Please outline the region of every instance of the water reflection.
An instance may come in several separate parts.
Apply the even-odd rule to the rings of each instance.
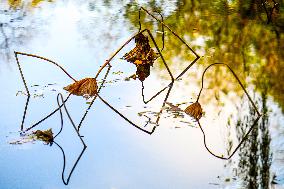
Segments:
[[[283,79],[283,74],[281,70],[283,66],[283,43],[280,42],[283,40],[283,21],[282,14],[276,11],[281,11],[280,2],[277,6],[274,1],[265,1],[263,5],[258,1],[197,1],[193,0],[189,1],[177,1],[177,9],[171,12],[160,7],[156,0],[146,6],[151,7],[156,10],[167,12],[164,21],[169,27],[174,28],[176,32],[192,45],[192,49],[202,56],[197,64],[193,65],[191,72],[187,72],[181,79],[181,82],[176,82],[183,90],[179,91],[174,88],[168,87],[167,81],[161,88],[165,86],[172,90],[171,94],[177,102],[179,99],[175,93],[182,93],[187,95],[187,103],[190,95],[186,89],[200,82],[200,75],[206,66],[210,65],[213,62],[225,62],[236,71],[236,73],[248,88],[250,94],[264,93],[266,99],[271,98],[283,109],[283,89],[281,82]],[[270,133],[265,131],[268,127],[268,123],[266,123],[264,128],[254,132],[251,137],[243,147],[245,159],[249,164],[243,166],[244,175],[240,176],[244,181],[244,185],[249,186],[256,184],[264,188],[267,187],[269,182],[267,178],[270,174],[271,160]],[[165,46],[163,53],[165,60],[169,60],[169,67],[175,77],[182,71],[196,58],[192,55],[188,55],[188,49],[184,47],[172,37],[170,31],[162,32],[162,25],[146,16],[142,13],[141,17],[143,27],[148,28],[152,31],[158,46],[162,46],[163,41],[161,36],[165,34]],[[240,97],[241,89],[231,84],[230,75],[225,71],[219,70],[215,72],[208,73],[208,86],[214,89],[203,98],[204,103],[209,103],[212,98],[218,98],[228,94],[229,101],[234,102],[235,99],[230,96],[233,93]],[[98,30],[90,31],[91,26],[95,28],[96,24],[96,19],[82,19],[78,25],[80,33],[88,42],[91,47],[98,42],[96,36],[105,36],[100,38],[100,42],[105,40],[107,48],[111,43],[115,43],[119,37],[120,28],[112,28],[115,35],[109,35],[109,28],[107,25],[101,33],[97,33]],[[124,23],[130,20],[133,25],[126,27],[122,29],[136,30],[138,26],[137,17],[138,6],[130,4],[125,7],[126,11]],[[155,68],[151,71],[151,75],[158,75],[158,79],[169,81],[171,79],[169,74]],[[255,113],[252,110],[246,119],[241,118],[243,125],[249,126]],[[97,10],[95,1],[87,1],[90,11]],[[260,148],[252,139],[256,139],[260,141],[267,141],[262,144],[266,149]],[[251,163],[247,159],[250,152],[259,157],[249,157],[253,159]],[[228,142],[228,156],[233,148],[230,141]],[[146,113],[146,124],[153,125],[155,124],[148,118]],[[157,91],[158,87],[149,85],[145,82],[145,88],[152,87]],[[261,177],[260,176],[264,178],[257,184],[254,179]],[[105,7],[109,8],[110,1],[106,1]],[[9,40],[3,40],[4,47]],[[100,10],[100,15],[104,15],[104,10]],[[98,53],[95,57],[104,57]],[[243,136],[244,132],[240,132],[238,136]],[[106,22],[113,24],[116,19],[112,18],[113,22]],[[163,62],[159,61],[159,65],[163,66]],[[175,127],[180,127],[180,124],[176,124]],[[259,166],[259,161],[264,162]],[[190,81],[187,83],[181,83],[184,81]],[[163,116],[168,117],[167,112]],[[181,114],[175,114],[178,118]],[[250,89],[252,85],[255,90]],[[148,93],[150,97],[154,94]],[[245,174],[249,175],[246,179]],[[154,114],[158,115],[159,111]],[[92,48],[92,52],[96,48]],[[186,77],[187,73],[190,77]],[[83,8],[79,6],[76,8]],[[194,69],[197,67],[201,69]],[[246,146],[248,149],[244,150]],[[259,172],[262,170],[263,174]]]
[[[186,36],[187,40],[204,39],[204,44],[197,41],[193,49],[206,56],[200,59],[199,65],[207,65],[213,62],[222,62],[226,63],[234,69],[241,80],[245,80],[249,76],[259,91],[263,87],[262,83],[268,84],[268,94],[272,95],[277,103],[283,108],[284,101],[282,93],[284,89],[279,86],[279,82],[284,79],[283,75],[279,68],[283,67],[283,62],[284,53],[279,49],[283,49],[283,43],[279,42],[283,39],[283,14],[275,14],[275,21],[267,25],[266,19],[262,18],[267,16],[260,1],[203,1],[201,2],[193,0],[191,1],[178,1],[177,6],[177,11],[166,17],[166,22],[171,28],[175,28],[177,33],[181,36]],[[173,57],[179,57],[183,60],[188,60],[187,54],[170,35],[165,35],[165,42],[167,47],[164,51],[165,60],[173,60]],[[132,16],[135,9],[129,8],[127,16],[132,23],[136,26],[135,18]],[[156,28],[154,23],[142,18],[146,28]],[[227,73],[222,73],[225,75],[215,75],[211,82],[214,83],[217,77],[219,81],[223,78],[227,78]],[[236,90],[225,85],[220,86],[221,90]],[[275,77],[269,77],[272,72]],[[274,7],[274,11],[281,11]],[[266,1],[266,5],[272,2]],[[279,6],[280,2],[274,2]],[[175,67],[181,67],[181,65],[175,65]],[[254,66],[257,62],[259,66]],[[250,28],[253,28],[253,33]]]
[[[21,139],[19,140],[14,141],[16,140],[10,142],[10,144],[22,144],[30,142],[37,140],[45,142],[46,146],[48,143],[51,147],[54,144],[59,148],[62,153],[63,161],[62,172],[61,176],[62,180],[65,185],[68,185],[72,175],[76,167],[84,153],[87,147],[82,137],[79,133],[75,124],[65,104],[67,100],[65,99],[61,93],[60,92],[57,96],[57,100],[58,108],[60,115],[60,130],[53,137],[52,129],[49,129],[45,131],[38,130],[33,132],[30,134],[27,132],[32,128],[29,128],[24,131],[23,130],[23,125],[22,124],[21,126],[21,135],[20,133]],[[71,170],[67,176],[67,178],[65,177],[66,165],[67,164],[65,152],[62,146],[57,142],[55,140],[60,134],[62,132],[64,125],[64,119],[63,115],[62,108],[64,109],[66,114],[67,114],[68,119],[81,142],[83,146],[82,150],[71,167]],[[29,98],[31,96],[28,96],[27,100],[23,117],[23,122],[21,123],[23,124],[28,106]],[[50,114],[48,117],[44,118],[44,120],[51,116]]]
[[[242,147],[239,155],[241,159],[239,165],[244,177],[244,184],[246,188],[269,188],[271,179],[270,169],[272,157],[270,143],[271,139],[269,129],[269,114],[267,110],[266,98],[271,97],[278,104],[284,112],[284,106],[283,89],[279,85],[284,79],[282,70],[283,66],[283,42],[283,14],[281,14],[281,6],[283,9],[283,2],[274,0],[266,1],[204,1],[186,0],[177,2],[177,10],[165,18],[167,24],[171,27],[176,29],[177,33],[189,40],[195,41],[193,48],[195,51],[202,55],[198,66],[203,68],[209,65],[213,62],[223,62],[227,64],[235,70],[241,81],[246,81],[244,85],[255,90],[254,95],[261,94],[261,99],[259,104],[262,108],[263,117],[248,139]],[[214,95],[217,99],[222,95],[226,95],[233,92],[241,96],[240,88],[230,84],[229,72],[217,71],[208,75],[208,85],[212,90],[207,93],[208,97],[204,103],[208,103]],[[185,52],[170,35],[165,35],[165,41],[166,47],[164,51],[165,58],[171,62],[176,62],[177,57],[183,61],[190,60]],[[257,119],[255,108],[249,105],[250,111],[246,117],[239,120],[237,129],[239,142],[247,131],[247,128],[254,124],[255,119]],[[138,9],[130,5],[126,17],[136,26],[133,12]],[[143,25],[148,28],[157,28],[156,24],[142,17]],[[175,66],[179,70],[184,65],[171,63],[168,67]],[[151,4],[152,9],[159,9],[158,4]],[[164,73],[157,71],[161,78],[165,78]],[[198,77],[198,74],[192,72],[191,76]],[[229,144],[228,151],[233,150]],[[241,130],[239,124],[244,124]],[[158,43],[161,39],[157,38]],[[230,100],[235,101],[232,97]]]
[[[65,175],[66,159],[65,153],[63,149],[58,143],[54,141],[54,142],[60,149],[62,153],[63,157],[63,165],[62,176],[62,180],[65,185],[68,185],[69,182],[72,175],[72,174],[81,158],[87,147],[81,135],[80,135],[78,130],[67,109],[65,104],[65,100],[63,99],[63,95],[59,93],[57,97],[57,101],[60,113],[61,122],[61,126],[60,131],[56,134],[54,138],[56,138],[61,132],[63,128],[63,117],[61,107],[63,106],[68,118],[72,125],[80,140],[83,145],[83,148],[77,159],[72,167],[67,179],[65,179]]]
[[[38,35],[38,31],[36,26],[39,22],[37,17],[36,19],[32,14],[36,11],[32,10],[37,7],[44,0],[33,0],[29,2],[18,0],[9,0],[6,2],[0,2],[0,16],[1,14],[0,21],[0,58],[4,62],[8,62],[11,60],[13,51],[15,47],[22,46],[32,39],[36,35]]]
[[[263,93],[259,99],[258,102],[261,108],[263,115],[259,124],[252,130],[252,134],[248,136],[248,138],[241,147],[239,153],[240,159],[238,165],[238,175],[243,181],[243,186],[247,188],[270,188],[271,184],[271,174],[270,169],[272,161],[272,155],[270,147],[271,139],[269,128],[269,110],[267,106],[267,94]],[[249,125],[251,123],[255,120],[252,120],[256,117],[256,113],[252,106],[249,106],[249,116],[247,116],[243,119],[238,119],[237,124],[237,135],[240,140],[245,131]],[[239,111],[243,111],[241,107]]]
[[[131,37],[109,58],[106,61],[100,68],[96,74],[94,78],[95,82],[94,90],[94,94],[88,94],[94,97],[82,118],[78,126],[78,130],[80,129],[81,125],[87,114],[89,110],[93,104],[96,97],[100,98],[105,104],[127,121],[132,125],[137,128],[149,134],[151,134],[155,131],[156,127],[155,125],[150,132],[138,126],[112,106],[98,94],[96,80],[102,70],[108,65],[109,67],[99,89],[100,90],[109,72],[111,67],[110,63],[115,56],[129,43],[134,39],[136,43],[136,47],[129,53],[123,56],[127,61],[132,61],[137,67],[136,74],[142,83],[142,93],[143,101],[146,105],[148,103],[158,96],[164,91],[168,88],[168,91],[163,102],[162,107],[164,106],[167,99],[170,93],[175,80],[178,80],[199,58],[196,52],[177,34],[163,22],[163,17],[160,13],[162,19],[161,21],[143,7],[139,9],[139,18],[141,14],[141,9],[153,18],[162,24],[163,37],[162,35],[163,44],[162,51],[164,47],[164,31],[163,27],[165,27],[176,37],[195,55],[195,59],[175,78],[171,72],[150,30],[146,29],[141,30],[141,24],[139,19],[139,30],[138,33]],[[143,81],[150,75],[150,67],[146,68],[140,69],[138,68],[144,65],[149,65],[153,66],[154,61],[159,57],[160,57],[164,65],[163,65],[167,71],[171,78],[171,80],[169,84],[154,95],[148,100],[145,100],[144,89]],[[22,80],[24,84],[27,95],[27,99],[24,111],[24,113],[21,125],[21,130],[23,130],[26,114],[30,98],[30,93],[17,55],[22,55],[39,59],[46,61],[53,64],[63,71],[68,77],[72,79],[75,83],[68,86],[63,89],[68,90],[70,93],[64,101],[64,104],[72,94],[83,96],[83,92],[76,92],[80,89],[77,87],[83,85],[81,84],[77,84],[86,79],[77,81],[61,66],[57,63],[47,58],[31,54],[19,52],[15,52],[15,55],[18,67]],[[59,110],[60,110],[61,106],[60,106],[45,117],[31,126],[26,129],[27,131],[35,127],[51,116]],[[143,35],[143,32],[147,33],[155,46],[157,52],[155,53],[150,47],[148,38]],[[155,124],[158,125],[160,116],[160,113],[162,113],[162,108],[159,114],[158,113],[157,119]],[[148,116],[144,115],[149,119],[146,123],[147,126],[149,123],[153,123]],[[90,91],[92,89],[86,89],[86,91]],[[90,84],[83,84],[85,85],[90,86]]]

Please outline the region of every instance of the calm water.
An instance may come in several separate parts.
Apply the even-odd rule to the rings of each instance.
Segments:
[[[45,189],[66,188],[138,189],[177,188],[198,188],[202,189],[221,188],[284,188],[283,143],[284,128],[283,63],[283,34],[284,28],[283,1],[266,1],[262,4],[254,1],[194,1],[123,1],[78,0],[52,1],[5,1],[0,2],[0,83],[2,91],[0,101],[1,130],[0,135],[0,187],[6,189],[41,188]],[[126,116],[131,121],[149,131],[153,128],[161,109],[159,125],[153,134],[149,135],[135,128],[97,98],[82,125],[80,132],[87,146],[71,176],[69,184],[65,186],[61,178],[63,163],[62,152],[56,144],[49,146],[39,141],[29,142],[19,145],[9,144],[13,141],[21,139],[20,128],[27,96],[14,56],[14,51],[18,51],[42,56],[57,62],[78,80],[87,77],[94,77],[101,65],[126,41],[138,31],[138,10],[141,5],[148,10],[160,10],[167,25],[186,41],[189,45],[200,57],[174,84],[169,92],[169,87],[147,104],[143,103],[141,92],[141,82],[137,79],[125,79],[136,73],[136,67],[120,58],[136,45],[132,40],[111,62],[111,68],[100,94],[106,101]],[[162,107],[164,99],[169,95],[167,101],[184,109],[196,100],[201,86],[202,73],[208,65],[218,62],[226,63],[232,68],[247,90],[262,116],[248,138],[232,158],[228,161],[219,159],[211,155],[204,146],[202,133],[194,120],[184,113],[170,109],[168,105]],[[199,100],[204,112],[200,122],[205,133],[208,148],[215,153],[225,157],[231,154],[257,117],[254,109],[247,96],[231,72],[224,66],[212,66],[204,75],[204,87]],[[24,125],[27,128],[41,119],[57,107],[56,96],[61,92],[66,99],[68,93],[61,88],[73,82],[58,67],[39,59],[19,55],[19,59],[31,96]],[[163,56],[173,76],[176,77],[197,57],[165,27],[165,34]],[[64,111],[63,110],[64,129],[54,141],[63,148],[66,159],[66,168],[63,178],[67,179],[73,166],[83,150],[83,146]],[[147,100],[170,83],[171,77],[162,61],[159,57],[151,68],[149,77],[144,80],[144,95]],[[78,125],[90,101],[77,96],[71,96],[66,105],[73,120]],[[149,28],[159,47],[162,47],[162,26],[143,11],[141,15],[142,28]],[[45,130],[51,127],[55,134],[60,130],[60,114],[58,112],[33,129]],[[101,82],[106,72],[105,68],[97,81]]]

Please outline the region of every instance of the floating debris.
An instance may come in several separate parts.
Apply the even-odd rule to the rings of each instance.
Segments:
[[[17,91],[16,96],[22,95],[27,96],[29,95],[25,92],[23,91]]]
[[[134,74],[130,76],[125,78],[124,80],[126,81],[130,81],[131,79],[136,80],[137,76],[138,75]]]
[[[31,133],[21,133],[21,137],[19,139],[15,139],[9,142],[9,144],[18,145],[24,144],[27,143],[32,143],[38,140],[42,141],[46,144],[48,144],[52,145],[54,139],[52,129],[50,128],[51,129],[41,131],[41,130],[34,131]]]
[[[113,75],[120,75],[124,73],[125,72],[119,71],[115,72],[112,72]]]

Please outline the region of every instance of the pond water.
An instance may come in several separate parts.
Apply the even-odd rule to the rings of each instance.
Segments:
[[[284,28],[283,1],[230,1],[222,0],[201,2],[193,0],[173,1],[127,1],[73,0],[55,1],[41,0],[21,1],[5,0],[0,2],[0,83],[2,90],[0,101],[1,106],[0,113],[1,122],[0,141],[0,187],[6,189],[41,188],[45,189],[66,188],[138,189],[181,188],[284,188],[284,134],[283,57],[283,34]],[[136,46],[134,40],[125,46],[110,62],[111,67],[105,67],[98,78],[98,84],[104,83],[99,95],[116,110],[112,109],[97,97],[81,125],[80,134],[87,147],[82,144],[64,108],[62,108],[62,119],[59,111],[25,133],[20,132],[24,114],[23,130],[32,126],[58,107],[56,99],[59,92],[65,99],[69,94],[62,88],[74,82],[62,70],[47,61],[33,57],[18,54],[19,63],[31,96],[25,113],[27,94],[13,51],[42,56],[58,63],[73,77],[78,80],[88,77],[94,77],[102,65],[129,39],[139,31],[139,9],[141,5],[159,20],[163,15],[163,21],[171,30],[167,28],[144,11],[141,11],[141,29],[148,29],[160,49],[164,46],[162,53],[150,68],[149,76],[143,81],[143,94],[140,78],[133,78],[139,66],[126,61],[122,57]],[[65,105],[75,125],[79,124],[92,99],[87,100],[79,96],[71,95]],[[62,120],[64,125],[62,131],[54,140],[52,146],[29,138],[31,131],[52,129],[54,135],[60,131]],[[204,111],[199,122],[205,134],[207,149],[198,122],[182,111],[198,99]],[[221,157],[229,157],[249,130],[249,135],[229,161],[214,157],[208,150]],[[127,119],[149,132],[156,128],[151,135],[136,128],[126,120]],[[148,37],[151,47],[157,52],[155,45],[148,34],[144,33]],[[226,66],[219,64],[209,67],[212,63],[224,63],[232,69],[233,73]],[[182,43],[175,34],[184,40],[192,50]],[[148,103],[144,103],[142,93],[146,100],[153,99]],[[147,75],[148,68],[141,73]],[[118,110],[126,119],[117,114]],[[172,84],[171,74],[175,80]],[[257,112],[262,113],[260,119]],[[199,96],[202,84],[203,88]]]

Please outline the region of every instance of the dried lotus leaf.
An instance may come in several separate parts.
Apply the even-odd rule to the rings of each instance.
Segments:
[[[135,47],[129,52],[125,54],[122,58],[128,62],[133,63],[137,60],[141,60],[142,58],[142,48],[141,46],[137,46]]]
[[[74,95],[81,96],[86,96],[86,95],[90,97],[95,96],[97,93],[97,84],[96,79],[92,78],[87,78],[80,80],[63,88],[63,89],[68,91],[69,92]]]
[[[34,132],[33,133],[37,140],[40,140],[46,143],[47,144],[48,144],[52,143],[54,138],[53,135],[52,129],[47,129],[49,130],[43,130],[45,131],[38,130]]]
[[[145,60],[147,64],[153,65],[154,61],[160,56],[156,53],[155,53],[153,49],[150,49],[150,50],[147,55],[146,54]]]
[[[139,64],[148,64],[153,65],[154,61],[158,58],[158,56],[150,46],[148,38],[141,33],[140,33],[135,37],[135,41],[136,45],[131,51],[127,53],[122,57],[123,59],[136,65]]]
[[[200,104],[198,103],[200,102],[196,102],[187,107],[184,111],[185,113],[191,116],[197,120],[199,120],[202,116],[202,108]]]

